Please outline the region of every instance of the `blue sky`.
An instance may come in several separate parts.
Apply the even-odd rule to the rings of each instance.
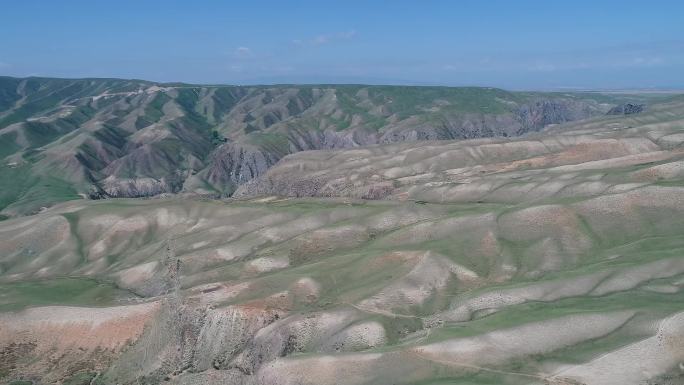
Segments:
[[[684,87],[684,1],[599,1],[454,0],[450,1],[353,0],[339,1],[176,1],[172,0],[52,1],[23,0],[2,2],[0,16],[0,74],[16,76],[103,77],[139,78],[148,80],[240,84],[269,83],[355,83],[477,85],[522,89]]]

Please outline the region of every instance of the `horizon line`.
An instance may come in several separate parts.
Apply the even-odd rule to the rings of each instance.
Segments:
[[[0,78],[25,79],[87,80],[108,80],[135,81],[163,85],[170,85],[177,84],[192,87],[271,87],[298,86],[353,86],[376,87],[402,87],[467,88],[498,89],[515,92],[565,92],[582,93],[586,92],[605,93],[652,93],[673,94],[684,93],[684,86],[677,86],[665,87],[661,86],[643,87],[618,87],[614,88],[604,87],[561,86],[555,87],[539,87],[525,88],[475,84],[450,85],[425,82],[427,83],[406,81],[405,83],[388,81],[387,83],[372,82],[366,83],[358,82],[302,82],[298,83],[294,82],[234,83],[198,83],[179,81],[159,81],[136,78],[114,77],[69,77],[34,75],[26,76],[0,75]]]

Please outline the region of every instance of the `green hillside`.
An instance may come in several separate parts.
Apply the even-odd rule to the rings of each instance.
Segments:
[[[576,120],[603,114],[614,104],[628,100],[643,101],[646,96],[513,92],[490,88],[464,88],[348,85],[284,86],[201,86],[182,84],[160,84],[137,80],[24,78],[0,77],[0,172],[3,182],[0,209],[4,215],[12,216],[33,213],[56,202],[86,196],[94,198],[151,196],[166,193],[188,192],[227,197],[240,185],[263,173],[285,155],[304,150],[354,147],[372,144],[419,140],[450,139],[519,135],[538,130],[550,124]]]

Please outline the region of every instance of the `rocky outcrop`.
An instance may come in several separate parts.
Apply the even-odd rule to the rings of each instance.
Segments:
[[[626,115],[637,114],[643,112],[646,105],[640,104],[625,103],[627,104],[622,104],[614,107],[610,109],[607,113],[607,115]]]
[[[280,156],[271,152],[266,151],[256,146],[246,145],[242,145],[238,143],[226,143],[218,148],[213,154],[208,167],[204,172],[204,178],[217,190],[231,193],[237,186],[255,178],[262,174],[279,160]]]
[[[550,124],[558,124],[566,122],[580,120],[588,118],[596,114],[596,107],[583,101],[568,99],[541,99],[529,104],[524,105],[517,111],[517,119],[520,123],[522,130],[516,134],[522,134],[532,131],[537,131]]]
[[[100,188],[94,188],[90,193],[90,197],[94,199],[106,198],[149,197],[167,193],[176,193],[180,191],[182,187],[183,176],[179,174],[173,174],[157,179],[147,177],[141,178],[117,178],[112,175],[97,185]]]

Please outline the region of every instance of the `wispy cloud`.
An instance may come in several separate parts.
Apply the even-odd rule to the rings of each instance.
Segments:
[[[485,52],[462,52],[452,57],[434,64],[434,68],[446,72],[502,72],[521,71],[521,73],[555,73],[573,71],[640,70],[647,70],[657,68],[669,68],[684,65],[684,42],[655,42],[651,44],[634,44],[614,46],[606,46],[601,48],[577,49],[566,50],[560,49],[550,49],[545,52],[522,51],[493,53]]]
[[[319,46],[337,41],[353,39],[358,33],[354,30],[347,30],[349,31],[335,33],[325,34],[320,34],[312,38],[306,39],[296,39],[292,41],[293,44],[301,46]]]
[[[253,52],[250,48],[242,46],[235,48],[233,55],[236,58],[241,59],[245,59],[253,57]]]
[[[235,72],[243,72],[244,68],[244,66],[237,64],[231,64],[228,68],[230,71]]]
[[[338,38],[346,39],[350,39],[356,36],[357,32],[354,30],[348,30],[348,31],[336,34]]]
[[[274,65],[268,64],[254,65],[232,64],[228,66],[228,70],[234,73],[249,74],[256,75],[264,73],[275,74],[282,74],[289,73],[295,70],[295,67],[288,65]]]
[[[245,77],[247,76],[256,78],[265,74],[272,76],[291,73],[295,70],[294,66],[284,61],[282,57],[270,52],[258,50],[254,50],[246,46],[239,46],[230,53],[232,57],[228,61],[225,66],[226,71],[238,77]]]
[[[532,71],[541,72],[550,72],[554,71],[559,68],[555,65],[551,63],[547,62],[538,62],[531,64],[528,69]]]
[[[531,64],[526,69],[534,72],[549,72],[567,70],[605,69],[636,68],[646,68],[662,66],[667,64],[667,61],[661,57],[655,56],[635,56],[626,55],[607,58],[578,58],[581,60],[564,60],[538,61]]]
[[[634,44],[619,46],[610,46],[599,49],[551,52],[543,57],[538,57],[528,65],[528,70],[535,71],[574,70],[591,69],[649,68],[669,65],[675,62],[681,62],[684,57],[681,53],[684,45],[679,42],[656,42],[651,44]]]
[[[657,66],[665,63],[664,59],[660,57],[644,57],[638,56],[640,57],[634,57],[631,61],[627,63],[626,62],[627,66],[648,67]]]

